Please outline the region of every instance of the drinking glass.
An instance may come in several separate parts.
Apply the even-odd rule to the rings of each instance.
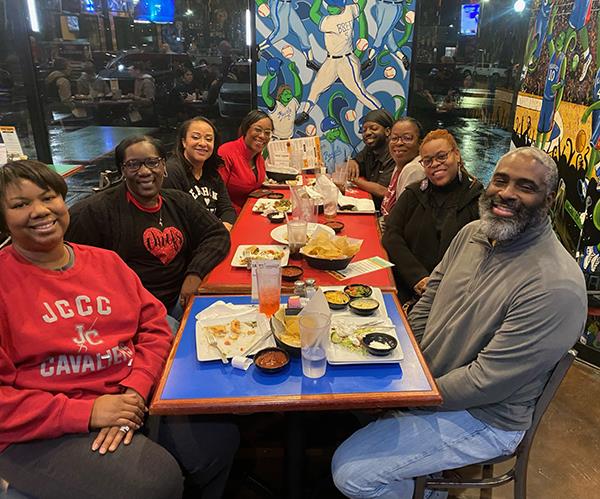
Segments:
[[[330,331],[330,316],[325,314],[317,313],[308,313],[300,316],[299,321],[301,348],[301,354],[303,375],[309,378],[320,378],[325,374],[326,368],[326,356],[325,343]]]
[[[347,179],[347,167],[345,163],[336,165],[335,170],[332,174],[332,181],[344,195]]]
[[[258,289],[259,312],[263,313],[268,317],[270,317],[279,310],[281,298],[281,265],[258,265],[256,269],[256,277]]]
[[[288,242],[290,250],[290,257],[295,258],[299,257],[299,252],[302,247],[306,245],[307,237],[307,222],[302,219],[294,219],[288,221],[287,227],[288,235]]]
[[[337,214],[337,208],[338,188],[334,185],[329,185],[324,194],[324,214],[325,218],[330,219],[334,219]]]

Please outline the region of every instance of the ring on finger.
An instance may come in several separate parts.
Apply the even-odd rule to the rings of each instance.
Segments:
[[[119,431],[124,433],[126,434],[130,431],[130,427],[127,425],[122,425],[119,429]]]

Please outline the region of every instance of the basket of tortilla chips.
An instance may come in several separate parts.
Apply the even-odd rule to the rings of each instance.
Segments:
[[[363,240],[354,239],[343,236],[334,236],[319,229],[313,233],[309,241],[300,251],[307,261],[310,266],[322,270],[341,270],[346,268],[352,259],[359,251]]]

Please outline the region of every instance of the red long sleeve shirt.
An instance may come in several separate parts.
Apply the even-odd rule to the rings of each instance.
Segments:
[[[13,443],[38,439],[54,438],[69,433],[84,433],[89,431],[89,421],[94,400],[101,395],[119,393],[131,387],[147,399],[160,374],[170,348],[172,336],[165,318],[165,307],[145,289],[133,271],[113,252],[87,246],[71,244],[75,256],[74,265],[66,271],[55,271],[42,269],[26,261],[10,246],[0,252],[0,272],[2,279],[0,290],[0,451]]]
[[[219,172],[225,183],[230,197],[236,211],[238,215],[247,199],[249,193],[261,187],[266,177],[266,171],[264,159],[261,154],[256,155],[255,159],[256,167],[256,174],[251,167],[251,158],[254,153],[247,147],[243,136],[236,140],[228,142],[220,146],[218,153],[225,163],[219,168]]]

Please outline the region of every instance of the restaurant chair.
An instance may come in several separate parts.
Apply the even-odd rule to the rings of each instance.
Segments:
[[[435,478],[427,476],[415,477],[415,487],[412,499],[420,499],[424,498],[425,489],[436,490],[461,489],[468,489],[477,488],[481,489],[480,498],[491,498],[491,489],[514,481],[513,494],[515,499],[526,499],[526,489],[527,469],[529,456],[533,441],[540,422],[566,374],[578,354],[573,350],[569,350],[556,366],[547,382],[545,387],[536,404],[531,426],[525,433],[523,439],[513,454],[498,457],[494,459],[477,464],[482,467],[482,479],[461,478],[454,470],[443,471],[445,475],[454,475],[451,477]],[[515,462],[511,469],[499,476],[494,476],[493,465],[507,461],[514,458]]]
[[[123,180],[123,176],[121,171],[117,170],[105,170],[100,172],[99,183],[97,187],[93,187],[92,189],[94,192],[98,192],[102,191],[119,183]]]

